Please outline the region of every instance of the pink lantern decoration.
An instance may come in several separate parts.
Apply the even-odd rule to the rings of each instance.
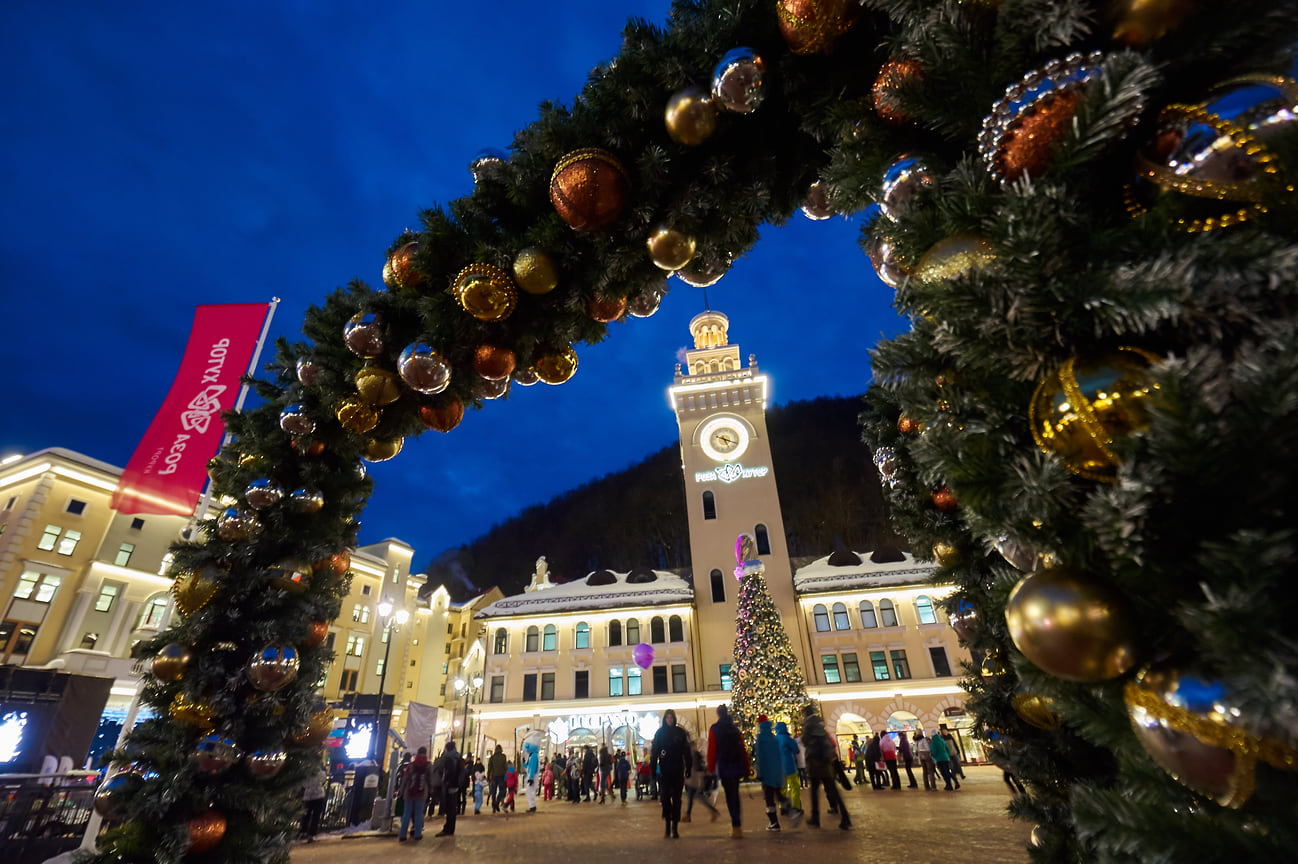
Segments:
[[[632,656],[635,663],[642,669],[647,669],[652,666],[654,659],[654,649],[650,644],[644,643],[640,643],[633,648]]]

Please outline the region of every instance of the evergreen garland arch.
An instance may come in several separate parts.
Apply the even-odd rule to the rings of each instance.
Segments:
[[[1203,113],[1213,87],[1240,77],[1288,74],[1298,31],[1295,3],[1250,1],[1222,4],[996,0],[704,0],[676,3],[666,28],[630,21],[619,58],[595,71],[571,105],[545,104],[504,159],[480,159],[474,194],[421,214],[422,229],[394,240],[388,289],[353,282],[307,313],[302,344],[280,343],[268,377],[255,382],[264,403],[226,420],[236,440],[212,464],[215,493],[239,501],[230,517],[201,523],[201,536],[174,549],[180,616],[169,630],[139,647],[143,671],[173,643],[191,655],[179,676],[150,678],[143,697],[154,713],[115,755],[115,768],[132,775],[94,861],[287,861],[299,787],[318,758],[322,714],[314,689],[332,656],[315,638],[346,595],[347,558],[370,487],[360,457],[390,457],[402,440],[452,423],[491,391],[473,365],[484,345],[494,375],[512,351],[516,384],[570,349],[602,340],[625,300],[651,306],[667,275],[650,260],[645,241],[662,225],[694,240],[694,281],[711,279],[756,242],[760,225],[785,221],[806,202],[817,213],[890,205],[861,236],[915,326],[872,352],[876,384],[865,420],[899,525],[921,557],[931,549],[959,590],[950,608],[978,661],[966,679],[979,730],[997,740],[1030,791],[1010,808],[1034,824],[1034,860],[1279,860],[1298,845],[1293,616],[1294,504],[1298,377],[1298,250],[1291,178],[1296,152],[1292,122],[1277,123],[1249,174],[1201,181],[1144,164],[1167,155],[1160,118],[1188,118],[1250,150],[1258,137]],[[1148,428],[1101,443],[1113,483],[1077,476],[1033,438],[1028,408],[1041,383],[1076,357],[1128,347],[1150,352]],[[1126,648],[1122,672],[1085,682],[1049,674],[1022,653],[1004,613],[1024,575],[1068,567],[1073,592],[1108,586],[1089,611],[1117,616],[1108,635]],[[764,60],[763,104],[751,113],[722,112],[701,144],[679,144],[663,125],[668,101],[687,87],[708,87],[716,63],[740,45]],[[602,230],[573,231],[554,210],[550,179],[567,154],[597,147],[619,161],[629,192],[617,219]],[[518,292],[511,315],[493,322],[468,315],[450,288],[465,271],[494,303],[524,250],[542,250],[557,272],[549,293]],[[193,754],[210,733],[249,753],[286,754],[279,772],[254,775],[247,759],[216,775],[201,772]],[[402,350],[419,342],[440,354],[452,370],[446,390],[427,396],[395,375]],[[267,648],[296,650],[298,675],[275,691],[253,686],[248,665]],[[251,511],[247,488],[261,479],[303,494]],[[996,111],[1008,87],[1035,91],[1048,78],[1058,97],[1024,112],[1024,91]],[[1164,734],[1159,766],[1130,720],[1136,710]],[[882,183],[902,153],[919,160],[890,201]],[[374,342],[363,359],[342,338],[356,315]],[[1177,697],[1169,671],[1199,690]],[[1081,55],[1052,78],[1050,62]],[[1211,776],[1223,754],[1231,777]],[[1182,762],[1184,786],[1164,768]],[[190,840],[219,837],[202,852]],[[1229,204],[1195,196],[1220,191]],[[1272,86],[1292,100],[1291,82]]]

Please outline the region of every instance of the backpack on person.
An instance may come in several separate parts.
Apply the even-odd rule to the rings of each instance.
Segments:
[[[428,788],[426,780],[428,773],[426,766],[412,765],[407,770],[412,772],[409,784],[404,797],[413,798],[427,798],[428,794]]]

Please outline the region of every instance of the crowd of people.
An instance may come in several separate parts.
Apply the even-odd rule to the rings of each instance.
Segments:
[[[925,791],[936,791],[939,773],[948,792],[958,790],[964,775],[958,742],[945,727],[927,736],[920,730],[871,734],[863,742],[855,734],[842,754],[813,704],[803,706],[801,735],[795,739],[787,725],[760,714],[755,742],[751,750],[723,703],[703,742],[692,740],[669,708],[644,758],[633,764],[633,754],[603,745],[567,749],[542,762],[539,733],[524,738],[516,766],[498,743],[486,759],[459,753],[451,739],[433,760],[425,747],[403,757],[395,775],[395,813],[401,817],[398,842],[422,839],[425,818],[441,814],[444,823],[434,836],[454,836],[457,820],[472,802],[474,816],[486,806],[507,816],[515,813],[520,785],[526,797],[526,812],[535,812],[538,800],[604,804],[620,800],[624,807],[633,781],[637,799],[646,795],[660,802],[665,838],[679,838],[679,823],[690,823],[696,802],[716,821],[722,813],[714,802],[723,792],[734,839],[743,837],[739,789],[741,781],[754,776],[762,787],[768,831],[782,831],[781,816],[793,826],[821,827],[820,793],[823,788],[829,815],[839,817],[838,828],[848,831],[853,825],[837,786],[852,788],[847,771],[854,766],[856,784],[877,790],[902,790],[901,771],[905,771],[910,789],[919,788],[914,771],[917,762]],[[303,835],[313,839],[319,828],[329,779],[322,772],[303,786]],[[1012,792],[1023,787],[1006,771],[1006,783]],[[376,765],[371,785],[378,786]]]

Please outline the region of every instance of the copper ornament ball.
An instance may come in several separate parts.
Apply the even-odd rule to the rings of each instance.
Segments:
[[[264,692],[275,692],[286,686],[296,678],[299,667],[299,659],[297,649],[289,645],[275,644],[268,644],[253,655],[246,667],[246,675],[255,688]]]
[[[948,512],[953,511],[958,508],[958,500],[952,491],[946,487],[942,487],[932,493],[932,499],[935,506],[940,510],[944,512]]]
[[[378,406],[388,405],[398,400],[402,393],[397,374],[390,370],[368,363],[355,374],[354,382],[359,396],[366,403]]]
[[[915,87],[922,79],[923,72],[921,64],[916,60],[907,58],[889,59],[881,68],[872,87],[872,99],[876,113],[886,122],[892,125],[908,125],[915,119],[904,111],[898,98],[899,89]]]
[[[922,424],[918,421],[904,415],[899,417],[897,424],[898,431],[903,434],[911,434],[918,433],[922,428]]]
[[[1072,567],[1062,566],[1038,571],[1023,578],[1011,591],[1005,610],[1005,617],[1014,644],[1027,659],[1044,671],[1066,680],[1091,683],[1112,679],[1128,671],[1137,660],[1137,630],[1121,594],[1094,576]]]
[[[420,418],[427,428],[445,433],[449,432],[459,425],[464,415],[464,407],[462,401],[456,396],[452,396],[437,406],[423,405],[419,410]]]
[[[299,381],[304,387],[313,388],[319,386],[322,382],[325,370],[322,364],[310,357],[301,357],[296,362],[296,374]]]
[[[713,134],[716,128],[717,114],[716,104],[709,93],[701,88],[689,87],[674,94],[668,102],[664,114],[664,121],[669,135],[675,142],[688,146],[698,146]]]
[[[590,298],[587,302],[587,313],[591,319],[601,323],[611,323],[617,321],[625,315],[627,307],[627,301],[626,297],[609,298],[598,296]]]
[[[406,244],[395,251],[389,261],[392,277],[392,281],[388,284],[392,287],[408,290],[414,289],[424,281],[424,276],[417,268],[415,260],[420,248],[419,242],[415,241]]]
[[[526,293],[534,295],[543,295],[553,290],[558,285],[558,272],[553,260],[540,248],[528,247],[519,251],[513,260],[512,269],[515,283]]]
[[[550,199],[556,211],[563,221],[575,230],[588,232],[604,230],[613,226],[619,219],[630,197],[630,179],[623,165],[613,154],[599,148],[585,148],[568,153],[557,162],[550,181]]]
[[[307,647],[317,647],[323,644],[327,639],[329,631],[329,626],[328,622],[321,619],[313,619],[309,623],[307,637],[303,644]]]
[[[490,380],[498,380],[507,379],[512,373],[516,365],[516,357],[514,352],[507,348],[490,344],[480,344],[475,350],[473,364],[475,372],[483,378]]]
[[[344,549],[316,562],[311,566],[316,573],[327,571],[338,577],[344,576],[350,568],[351,558],[348,550]]]
[[[1044,174],[1054,160],[1055,148],[1069,134],[1082,94],[1081,89],[1071,89],[1044,97],[1025,110],[1007,130],[997,160],[997,165],[1006,181],[1012,181],[1027,175],[1039,177]]]
[[[791,51],[796,54],[804,55],[831,52],[837,39],[850,30],[855,24],[859,15],[860,3],[856,0],[778,0],[776,8],[780,31]]]
[[[227,825],[225,817],[220,813],[214,810],[210,810],[204,814],[192,818],[187,821],[187,827],[190,843],[187,854],[198,855],[209,851],[217,846],[225,835]]]
[[[310,434],[315,431],[316,425],[314,419],[310,417],[305,406],[301,403],[295,403],[286,406],[281,412],[279,420],[280,426],[283,431],[292,435],[303,435]]]

